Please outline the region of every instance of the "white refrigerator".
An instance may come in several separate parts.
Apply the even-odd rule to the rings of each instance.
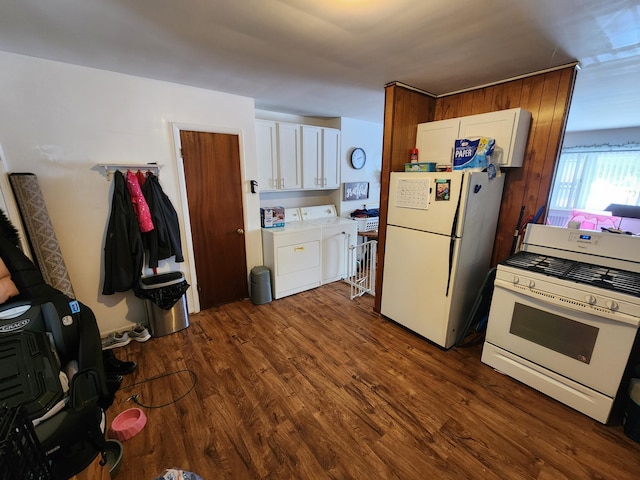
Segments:
[[[477,295],[489,270],[504,183],[504,175],[489,179],[487,172],[392,172],[390,181],[381,306],[381,314],[444,348],[449,348],[455,344],[460,330],[465,324]]]

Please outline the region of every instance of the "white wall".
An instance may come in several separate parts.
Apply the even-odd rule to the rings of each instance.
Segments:
[[[241,139],[248,268],[262,263],[258,195],[251,195],[247,181],[257,177],[255,146],[255,112],[253,99],[142,78],[0,52],[0,145],[6,170],[10,172],[31,172],[37,175],[77,298],[94,310],[102,333],[129,328],[132,324],[144,321],[143,302],[131,293],[101,296],[103,277],[103,243],[110,210],[112,184],[94,168],[98,163],[125,163],[142,164],[153,162],[160,164],[160,183],[181,217],[186,208],[183,204],[173,141],[172,123],[200,126],[209,131],[237,132]],[[162,261],[160,271],[182,269],[192,285],[190,292],[196,287],[190,277],[192,265]],[[190,234],[183,229],[183,248],[190,251]]]
[[[640,143],[640,127],[631,127],[629,128],[575,132],[566,132],[563,143],[563,147],[583,146],[604,145],[623,145],[629,143]]]
[[[383,124],[368,122],[354,119],[342,118],[342,171],[341,179],[342,183],[348,182],[365,181],[369,182],[369,200],[342,201],[342,191],[340,199],[339,210],[342,216],[347,216],[356,209],[366,208],[379,208],[380,197],[382,156]],[[353,169],[350,162],[351,151],[357,147],[362,147],[366,153],[366,165],[360,170]]]

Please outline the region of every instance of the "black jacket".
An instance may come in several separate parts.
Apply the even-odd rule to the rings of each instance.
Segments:
[[[127,291],[137,286],[141,276],[144,258],[142,238],[135,213],[126,186],[124,176],[121,171],[115,171],[114,176],[114,189],[110,216],[104,248],[105,272],[103,289],[102,294],[107,295]]]
[[[145,246],[149,253],[149,268],[157,268],[159,260],[166,259],[175,255],[175,262],[184,262],[181,244],[179,223],[177,214],[171,202],[167,196],[163,191],[156,176],[150,173],[142,186],[142,191],[150,210],[154,226],[154,230],[143,234],[144,242]]]

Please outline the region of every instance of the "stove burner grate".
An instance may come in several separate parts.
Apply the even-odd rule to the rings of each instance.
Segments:
[[[510,266],[526,270],[545,274],[559,278],[561,278],[575,265],[575,261],[526,252],[520,252],[515,255],[505,260],[503,263]]]
[[[577,263],[568,273],[565,278],[574,281],[587,284],[606,289],[628,294],[634,296],[640,297],[640,274],[632,272],[583,263]]]
[[[601,288],[636,297],[640,297],[640,273],[611,268],[554,257],[521,251],[505,260],[501,264],[528,271],[540,273],[557,278]]]

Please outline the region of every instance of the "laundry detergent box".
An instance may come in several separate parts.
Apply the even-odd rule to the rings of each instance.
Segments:
[[[260,208],[261,220],[261,226],[265,228],[269,228],[280,227],[284,226],[285,222],[285,212],[284,207],[279,206],[275,207],[268,207]]]
[[[479,138],[459,139],[455,140],[453,170],[463,170],[482,171],[487,168],[488,162],[488,157],[492,154],[495,144],[495,140],[488,137],[477,137]]]

